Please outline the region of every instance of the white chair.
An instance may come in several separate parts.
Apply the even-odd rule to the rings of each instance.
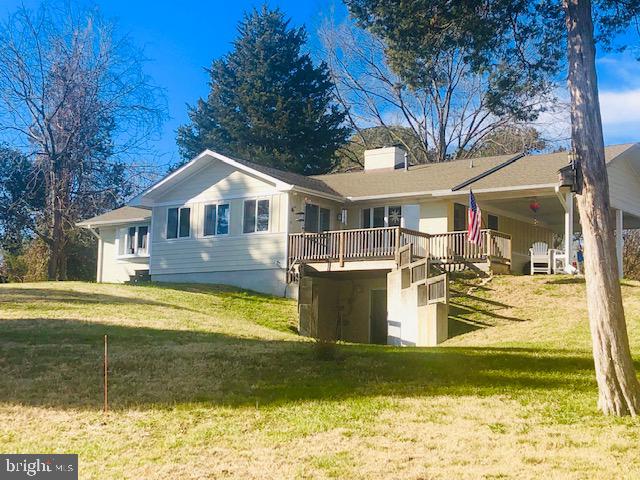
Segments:
[[[550,251],[552,262],[552,269],[554,274],[565,273],[567,264],[567,257],[564,251],[557,249],[553,249]]]
[[[530,255],[531,275],[538,273],[552,274],[552,269],[551,254],[546,243],[542,242],[535,242],[530,249]]]

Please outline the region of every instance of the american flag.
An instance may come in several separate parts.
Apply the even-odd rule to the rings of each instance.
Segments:
[[[474,195],[470,189],[469,198],[468,221],[468,241],[473,244],[479,245],[482,243],[481,228],[481,211],[477,204]]]

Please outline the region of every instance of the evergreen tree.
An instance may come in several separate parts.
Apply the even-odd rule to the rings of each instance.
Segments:
[[[233,50],[222,58],[214,61],[211,68],[210,94],[206,100],[200,99],[197,106],[189,109],[191,123],[179,128],[177,142],[184,160],[189,160],[207,148],[265,165],[304,174],[317,174],[329,171],[335,163],[336,150],[347,141],[349,130],[344,125],[345,112],[333,103],[333,85],[325,63],[315,67],[309,55],[301,52],[307,37],[305,28],[291,28],[288,20],[279,9],[271,10],[265,6],[246,15],[239,25],[239,38],[235,41]]]

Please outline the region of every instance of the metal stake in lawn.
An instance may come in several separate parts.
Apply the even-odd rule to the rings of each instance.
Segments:
[[[108,338],[106,334],[104,336],[104,406],[103,410],[105,414],[108,412]]]

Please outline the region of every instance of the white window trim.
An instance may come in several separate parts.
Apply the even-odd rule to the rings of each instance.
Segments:
[[[181,241],[182,240],[187,240],[193,237],[193,222],[192,222],[195,209],[193,204],[189,204],[185,205],[177,206],[176,205],[167,207],[164,225],[164,232],[165,240],[169,242]],[[177,236],[174,238],[168,238],[167,234],[168,226],[168,211],[173,208],[178,208],[177,230],[176,232]],[[190,208],[189,221],[189,235],[182,237],[179,235],[180,231],[180,226],[181,210],[186,208]]]
[[[364,228],[364,210],[369,209],[370,227],[368,228],[384,228],[389,227],[389,207],[401,207],[401,226],[402,224],[402,219],[404,219],[404,215],[402,212],[404,205],[400,204],[392,204],[390,205],[377,205],[369,207],[362,207],[360,214],[360,228]],[[384,207],[384,227],[373,227],[374,209]]]
[[[272,204],[271,197],[259,196],[261,197],[246,198],[243,200],[243,204],[241,220],[242,220],[241,227],[241,235],[262,235],[272,233]],[[262,200],[266,200],[269,204],[269,213],[268,226],[267,230],[261,231],[257,231],[258,209],[258,201]],[[245,205],[247,201],[252,201],[256,202],[255,219],[254,224],[255,230],[252,232],[244,232],[244,223]]]
[[[115,254],[116,259],[148,258],[150,257],[151,234],[151,228],[149,224],[140,224],[136,225],[130,225],[116,229],[115,250],[116,256]],[[124,238],[125,246],[127,245],[129,236],[129,228],[135,228],[134,245],[135,253],[131,254],[129,253],[119,254],[120,248],[120,231],[125,230]],[[147,227],[147,245],[145,253],[142,254],[138,253],[138,241],[139,229],[142,227]]]
[[[222,200],[218,201],[210,201],[202,204],[202,226],[200,234],[201,238],[208,239],[219,237],[226,237],[230,235],[231,231],[231,226],[232,222],[231,219],[231,202]],[[212,205],[216,207],[216,213],[214,229],[214,233],[212,234],[205,235],[205,217],[206,207]],[[218,233],[217,230],[219,214],[218,209],[220,205],[227,205],[228,207],[229,217],[227,229],[227,233]]]

